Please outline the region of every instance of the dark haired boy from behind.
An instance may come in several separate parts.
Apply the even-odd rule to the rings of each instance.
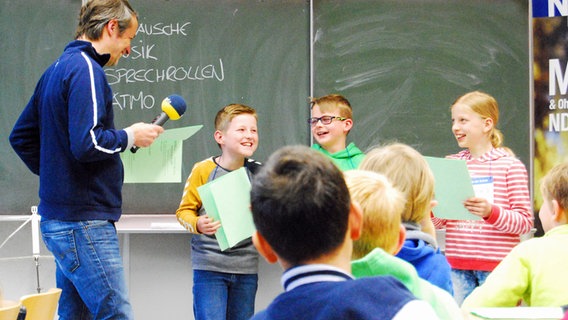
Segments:
[[[251,208],[257,230],[253,236],[253,241],[260,254],[270,263],[279,262],[285,271],[281,280],[285,291],[270,304],[267,309],[256,314],[252,319],[438,319],[429,305],[417,299],[397,280],[391,277],[372,277],[354,280],[350,272],[350,264],[353,240],[359,238],[362,228],[362,215],[360,207],[352,202],[343,176],[339,168],[329,159],[322,154],[305,146],[286,146],[275,152],[253,180],[251,194]]]

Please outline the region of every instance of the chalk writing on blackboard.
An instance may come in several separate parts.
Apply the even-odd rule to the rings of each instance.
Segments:
[[[166,68],[144,68],[140,69],[126,68],[110,68],[106,69],[107,77],[111,85],[123,82],[126,83],[133,83],[142,82],[153,83],[170,81],[172,82],[188,80],[204,80],[213,79],[219,81],[224,81],[224,73],[223,62],[220,58],[216,64],[180,66],[169,66]]]
[[[194,63],[190,63],[186,61],[172,61],[171,54],[175,50],[171,43],[181,42],[186,43],[191,36],[190,30],[195,26],[190,21],[149,23],[145,22],[140,23],[136,39],[132,44],[130,54],[124,58],[131,60],[127,67],[106,68],[105,71],[109,84],[114,86],[113,105],[117,110],[145,110],[159,107],[159,102],[161,98],[144,91],[145,87],[136,86],[137,83],[149,84],[164,83],[171,83],[187,81],[202,81],[209,80],[221,83],[225,78],[225,68],[222,58],[211,57],[209,61]]]
[[[144,34],[149,35],[164,35],[168,36],[175,35],[182,35],[186,36],[188,35],[187,31],[191,25],[191,22],[187,22],[179,23],[181,22],[169,23],[160,23],[150,24],[141,22],[139,25],[137,32],[138,35]]]

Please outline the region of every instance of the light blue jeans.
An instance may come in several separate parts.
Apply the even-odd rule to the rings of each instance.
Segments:
[[[466,270],[452,269],[451,274],[454,292],[454,297],[459,306],[461,306],[466,297],[477,287],[483,284],[490,273],[489,271]]]
[[[250,319],[254,314],[255,299],[258,283],[258,274],[240,274],[224,273],[200,270],[194,270],[193,275],[193,305],[194,315],[196,320],[241,320]]]
[[[133,319],[132,309],[129,302],[118,238],[114,224],[104,220],[76,221],[42,220],[40,226],[44,243],[54,256],[56,264],[56,279],[57,287],[61,288],[62,292],[59,302],[58,314],[61,320],[106,319]]]

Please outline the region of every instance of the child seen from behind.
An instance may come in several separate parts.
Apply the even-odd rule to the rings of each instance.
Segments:
[[[406,231],[406,237],[403,245],[396,256],[412,264],[416,269],[420,277],[452,294],[451,268],[446,258],[438,247],[435,235],[434,227],[430,218],[431,209],[436,205],[434,198],[434,178],[427,162],[419,152],[410,146],[400,143],[393,143],[379,147],[370,150],[361,164],[359,169],[377,172],[385,175],[394,186],[403,193],[406,203],[401,218]]]

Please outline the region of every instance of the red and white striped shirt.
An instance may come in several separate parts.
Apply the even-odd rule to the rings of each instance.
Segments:
[[[445,253],[449,263],[454,269],[492,271],[497,265],[520,241],[520,235],[530,232],[533,226],[533,217],[528,186],[528,176],[526,168],[520,160],[512,156],[503,148],[495,148],[478,158],[473,160],[469,150],[465,150],[457,154],[451,155],[446,158],[465,160],[471,177],[493,177],[493,206],[491,214],[483,220],[446,220],[433,217],[433,223],[437,229],[446,229],[446,246]]]

